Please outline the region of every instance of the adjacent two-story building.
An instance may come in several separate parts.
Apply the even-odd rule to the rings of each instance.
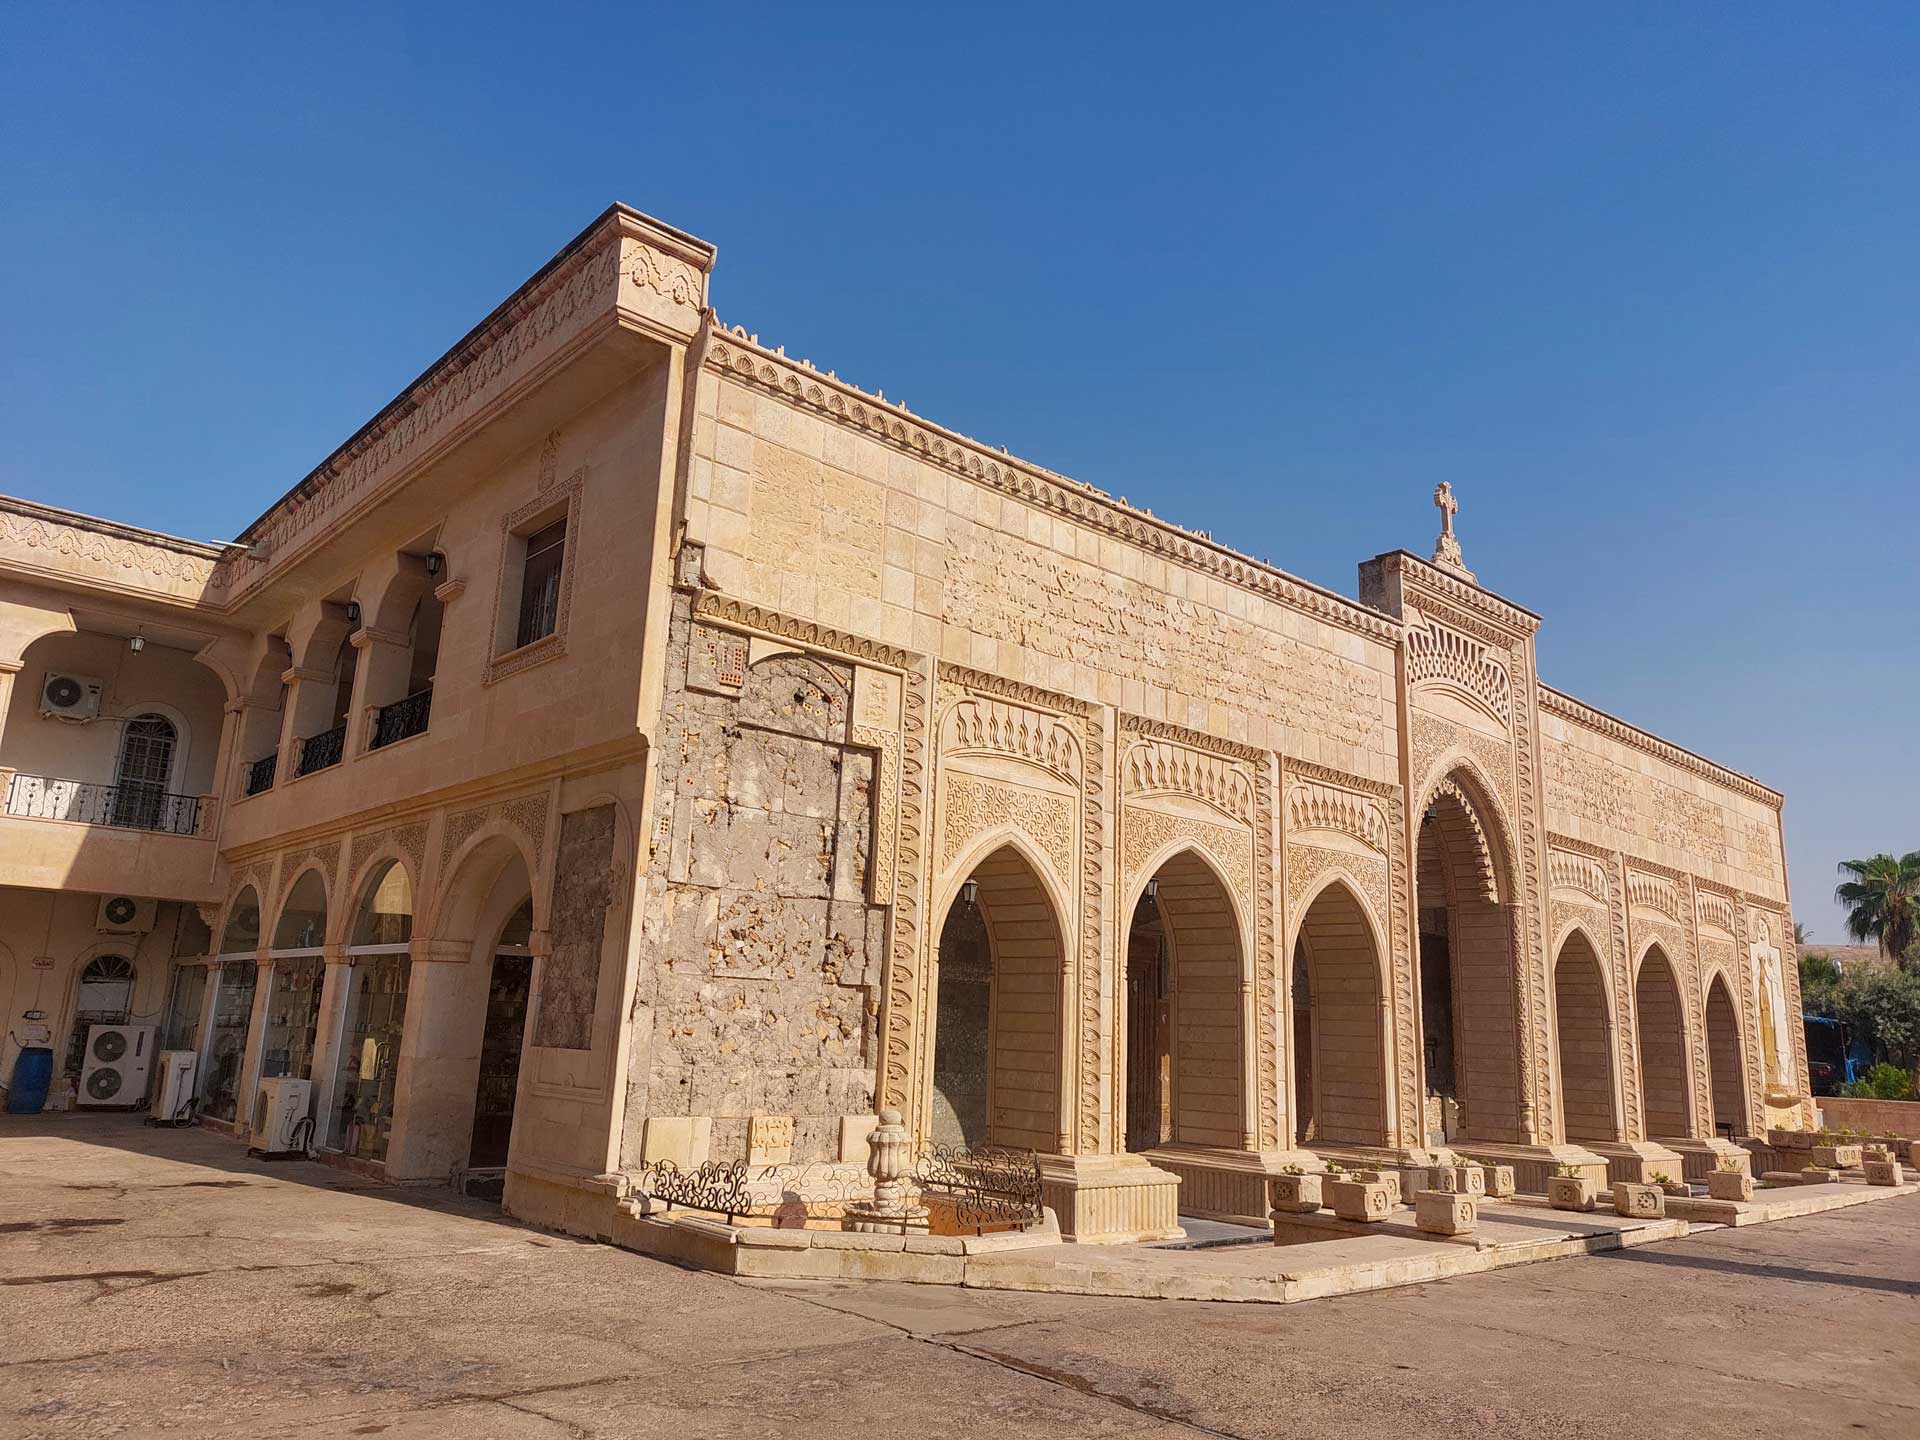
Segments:
[[[1535,663],[1540,618],[1475,583],[1445,510],[1433,560],[1393,550],[1362,565],[1358,600],[1329,593],[1105,494],[928,422],[714,318],[708,244],[620,206],[606,213],[231,544],[199,545],[22,501],[0,501],[0,989],[12,1051],[44,1034],[75,1081],[89,1023],[152,1023],[161,1047],[195,1053],[198,1116],[248,1137],[265,1081],[299,1080],[317,1152],[404,1181],[502,1169],[513,1212],[592,1234],[639,1166],[722,1159],[857,1178],[876,1109],[899,1109],[920,1141],[1034,1150],[1065,1229],[1084,1240],[1166,1232],[1179,1214],[1257,1211],[1262,1181],[1303,1151],[1391,1158],[1456,1144],[1513,1159],[1534,1182],[1560,1163],[1638,1174],[1708,1165],[1731,1140],[1809,1116],[1778,792],[1544,686]]]

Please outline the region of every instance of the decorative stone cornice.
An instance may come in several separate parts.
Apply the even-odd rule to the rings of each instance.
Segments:
[[[1539,687],[1541,711],[1573,722],[1758,801],[1778,811],[1784,803],[1784,795],[1747,776],[1739,774],[1592,707],[1544,684]]]
[[[918,458],[1032,506],[1069,519],[1165,559],[1219,579],[1335,625],[1390,645],[1397,642],[1400,627],[1390,618],[1219,544],[1204,533],[1187,530],[1129,505],[1096,488],[1022,460],[915,416],[905,408],[759,343],[741,327],[723,328],[715,322],[703,360],[704,367],[856,428]]]
[[[386,486],[487,414],[532,373],[564,357],[574,339],[595,325],[628,318],[641,327],[661,326],[690,335],[697,329],[714,252],[709,244],[623,206],[613,206],[361,429],[242,533],[249,550],[228,563],[234,593],[246,591],[356,502]]]
[[[7,496],[0,496],[0,565],[12,565],[29,571],[70,576],[94,571],[108,583],[189,602],[200,602],[225,586],[225,572],[220,562],[234,547],[198,542]]]
[[[918,662],[914,653],[809,621],[800,620],[770,608],[753,605],[716,592],[692,587],[679,587],[691,590],[694,617],[792,643],[803,648],[813,648],[896,670],[908,670]]]

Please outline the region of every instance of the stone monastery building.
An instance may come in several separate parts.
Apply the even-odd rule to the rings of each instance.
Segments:
[[[1733,1139],[1812,1120],[1777,792],[1540,683],[1535,614],[1479,586],[1462,561],[1446,487],[1434,559],[1393,549],[1360,565],[1357,601],[1318,588],[1086,486],[955,434],[717,320],[708,299],[711,245],[624,207],[608,211],[228,546],[197,544],[23,500],[0,500],[0,997],[8,1019],[0,1082],[24,1043],[54,1048],[53,1104],[80,1102],[90,1023],[152,1024],[158,1049],[192,1051],[201,1120],[247,1137],[272,1081],[301,1080],[313,1147],[340,1165],[419,1182],[502,1173],[510,1212],[579,1233],[602,1233],[631,1173],[653,1159],[807,1163],[859,1178],[877,1108],[898,1109],[918,1142],[1030,1148],[1065,1232],[1090,1241],[1167,1233],[1179,1214],[1264,1214],[1263,1177],[1313,1154],[1409,1160],[1447,1144],[1510,1161],[1533,1190],[1556,1165],[1699,1175]]]

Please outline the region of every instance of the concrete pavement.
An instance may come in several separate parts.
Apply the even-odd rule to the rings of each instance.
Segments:
[[[248,1161],[239,1145],[206,1131],[150,1131],[124,1117],[0,1118],[0,1434],[40,1437],[152,1435],[837,1437],[904,1435],[1259,1437],[1349,1431],[1447,1436],[1745,1435],[1785,1428],[1871,1436],[1910,1434],[1920,1417],[1920,1203],[1910,1196],[1820,1216],[1371,1294],[1278,1307],[1144,1301],[897,1285],[746,1282],[686,1271],[619,1250],[528,1230],[443,1191],[390,1188],[320,1166]]]

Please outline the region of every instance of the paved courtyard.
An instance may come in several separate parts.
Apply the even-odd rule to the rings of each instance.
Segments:
[[[1920,1423],[1920,1200],[1905,1198],[1814,1217],[1358,1297],[1281,1307],[1097,1299],[892,1285],[756,1284],[685,1271],[618,1250],[528,1230],[443,1192],[388,1188],[320,1166],[250,1162],[235,1143],[201,1131],[151,1131],[120,1117],[0,1118],[0,1434],[15,1436],[699,1437],[1252,1437],[1336,1434],[1502,1437],[1818,1434],[1910,1435]]]

